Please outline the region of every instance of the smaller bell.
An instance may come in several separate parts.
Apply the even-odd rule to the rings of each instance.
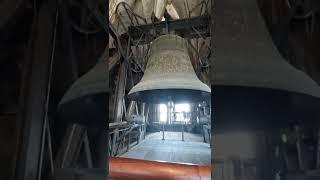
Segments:
[[[67,90],[59,104],[58,108],[60,117],[65,120],[70,122],[75,123],[81,124],[88,127],[98,127],[98,128],[107,126],[108,104],[109,106],[108,100],[109,96],[108,95],[109,88],[108,83],[107,65],[105,61],[99,61],[92,69],[81,77]]]
[[[211,89],[205,84],[200,81],[195,73],[188,53],[186,40],[176,35],[168,34],[159,37],[152,42],[148,54],[148,60],[144,75],[139,83],[131,89],[128,95],[131,100],[153,103],[164,103],[171,100],[176,103],[187,102],[199,102],[209,100]]]

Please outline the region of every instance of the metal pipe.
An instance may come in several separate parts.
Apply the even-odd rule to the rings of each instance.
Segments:
[[[109,173],[112,179],[116,180],[119,179],[153,179],[153,180],[157,179],[161,180],[166,179],[185,180],[189,180],[200,179],[207,180],[211,179],[211,167],[209,166],[198,165],[188,164],[182,164],[167,162],[151,161],[134,159],[114,157],[109,158]]]
[[[165,140],[164,135],[164,122],[162,125],[162,140]]]
[[[185,122],[181,123],[182,127],[182,141],[184,141],[184,123]]]

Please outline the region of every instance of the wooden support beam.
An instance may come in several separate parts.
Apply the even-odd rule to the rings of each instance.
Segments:
[[[131,101],[129,104],[128,108],[127,109],[126,118],[128,121],[128,119],[132,113],[136,105],[136,102],[135,101]]]
[[[52,57],[53,48],[52,43],[52,39],[54,32],[54,14],[51,9],[55,9],[54,4],[49,5],[46,1],[40,7],[36,25],[35,38],[30,40],[33,41],[30,66],[27,66],[26,69],[32,69],[28,75],[27,85],[23,91],[24,98],[21,105],[22,109],[19,113],[19,119],[23,124],[21,138],[21,143],[19,148],[20,152],[18,159],[16,175],[16,179],[37,179],[39,168],[42,134],[44,130],[44,122],[46,109],[45,108],[46,102],[48,101],[47,97],[50,68]]]
[[[151,42],[156,35],[156,34],[160,34],[160,33],[165,31],[168,27],[168,31],[171,32],[173,31],[178,35],[185,38],[196,38],[200,35],[203,37],[209,37],[210,35],[210,31],[208,17],[206,16],[197,16],[199,17],[194,17],[186,19],[171,20],[164,22],[165,21],[158,22],[151,24],[136,26],[129,26],[128,29],[128,33],[131,38],[132,38],[132,42],[135,43],[139,42],[141,44],[146,44]],[[193,30],[196,29],[197,31]]]
[[[117,122],[109,123],[109,129],[111,130],[117,128],[119,128],[127,126],[127,122],[125,121],[121,122]]]
[[[114,111],[115,110],[114,118],[114,122],[119,122],[122,120],[123,112],[123,99],[125,95],[125,87],[127,74],[127,70],[126,63],[122,63],[120,68],[119,73],[116,90],[115,95],[116,99],[115,97]]]

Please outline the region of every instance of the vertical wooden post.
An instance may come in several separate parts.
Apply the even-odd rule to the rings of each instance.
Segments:
[[[44,131],[45,105],[47,100],[47,96],[49,77],[52,52],[52,39],[54,28],[54,18],[52,9],[54,9],[55,5],[45,2],[41,5],[37,19],[36,36],[34,40],[32,51],[30,67],[25,67],[32,69],[27,83],[27,87],[23,90],[26,101],[21,104],[23,108],[19,113],[19,119],[24,123],[22,131],[20,151],[17,166],[16,179],[37,179],[37,175],[39,172],[39,166],[41,155],[41,144],[42,132]]]

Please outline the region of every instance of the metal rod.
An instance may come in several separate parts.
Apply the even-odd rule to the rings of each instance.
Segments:
[[[135,104],[136,109],[135,107],[136,111],[136,114],[139,115],[139,111],[137,101]]]
[[[118,14],[118,9],[121,4],[123,7],[124,7],[128,6],[130,8],[128,9],[132,15],[134,15],[134,16],[137,22],[137,18],[142,19],[140,20],[145,20],[145,18],[135,13],[131,10],[129,5],[125,2],[121,2],[117,5],[116,14],[120,15],[122,14]]]
[[[298,139],[297,137],[296,145],[298,157],[298,162],[299,168],[300,170],[304,170],[304,162],[302,157],[303,153],[302,155],[303,151],[302,153],[301,141],[299,136],[300,136],[298,127],[295,128],[295,134],[296,132]]]
[[[43,160],[44,146],[45,142],[46,132],[48,121],[48,112],[50,95],[51,83],[52,78],[53,66],[55,51],[56,39],[57,29],[59,13],[58,7],[56,10],[55,23],[53,35],[53,39],[51,55],[50,60],[49,74],[47,87],[46,100],[45,104],[44,121],[42,131],[41,144],[40,155],[37,179],[40,180],[41,180],[41,175]]]
[[[114,135],[113,133],[112,144],[112,156],[115,155],[117,146],[117,142],[116,144],[117,141],[117,138],[119,133],[116,128]]]
[[[110,134],[110,135],[116,132],[116,131],[119,132],[125,131],[131,128],[123,128],[125,129],[116,130],[108,133]]]
[[[46,135],[47,118],[45,116],[44,124],[43,124],[44,126],[41,138],[41,143],[40,156],[39,165],[38,178],[36,179],[41,180],[41,174],[42,170],[43,158],[44,147]]]
[[[184,122],[180,125],[182,125],[182,141],[184,141]]]
[[[47,136],[48,148],[49,154],[50,166],[51,174],[55,173],[54,172],[54,165],[53,156],[52,147],[51,136],[50,125],[51,124],[47,123],[47,129],[46,133],[47,131]]]
[[[76,127],[75,123],[74,125],[73,123],[72,128],[70,134],[67,141],[67,145],[63,155],[61,166],[61,168],[63,168],[67,157],[67,155],[71,145],[72,138],[74,134]]]
[[[202,130],[203,138],[203,142],[206,142],[205,133],[206,135],[206,129],[204,125],[202,125]]]
[[[108,145],[109,149],[108,154],[110,157],[112,154],[112,145],[110,135],[108,137]]]
[[[128,152],[130,145],[130,133],[128,133],[128,137],[127,150]]]
[[[93,166],[91,154],[90,147],[89,138],[88,140],[87,130],[84,135],[84,138],[83,143],[87,160],[87,162],[88,168],[92,168]]]
[[[164,124],[162,124],[162,140],[165,140],[164,135]]]
[[[146,136],[146,127],[148,123],[148,117],[150,106],[150,104],[147,104],[147,108],[145,116],[145,120],[144,124],[145,122],[144,129],[144,140]]]

